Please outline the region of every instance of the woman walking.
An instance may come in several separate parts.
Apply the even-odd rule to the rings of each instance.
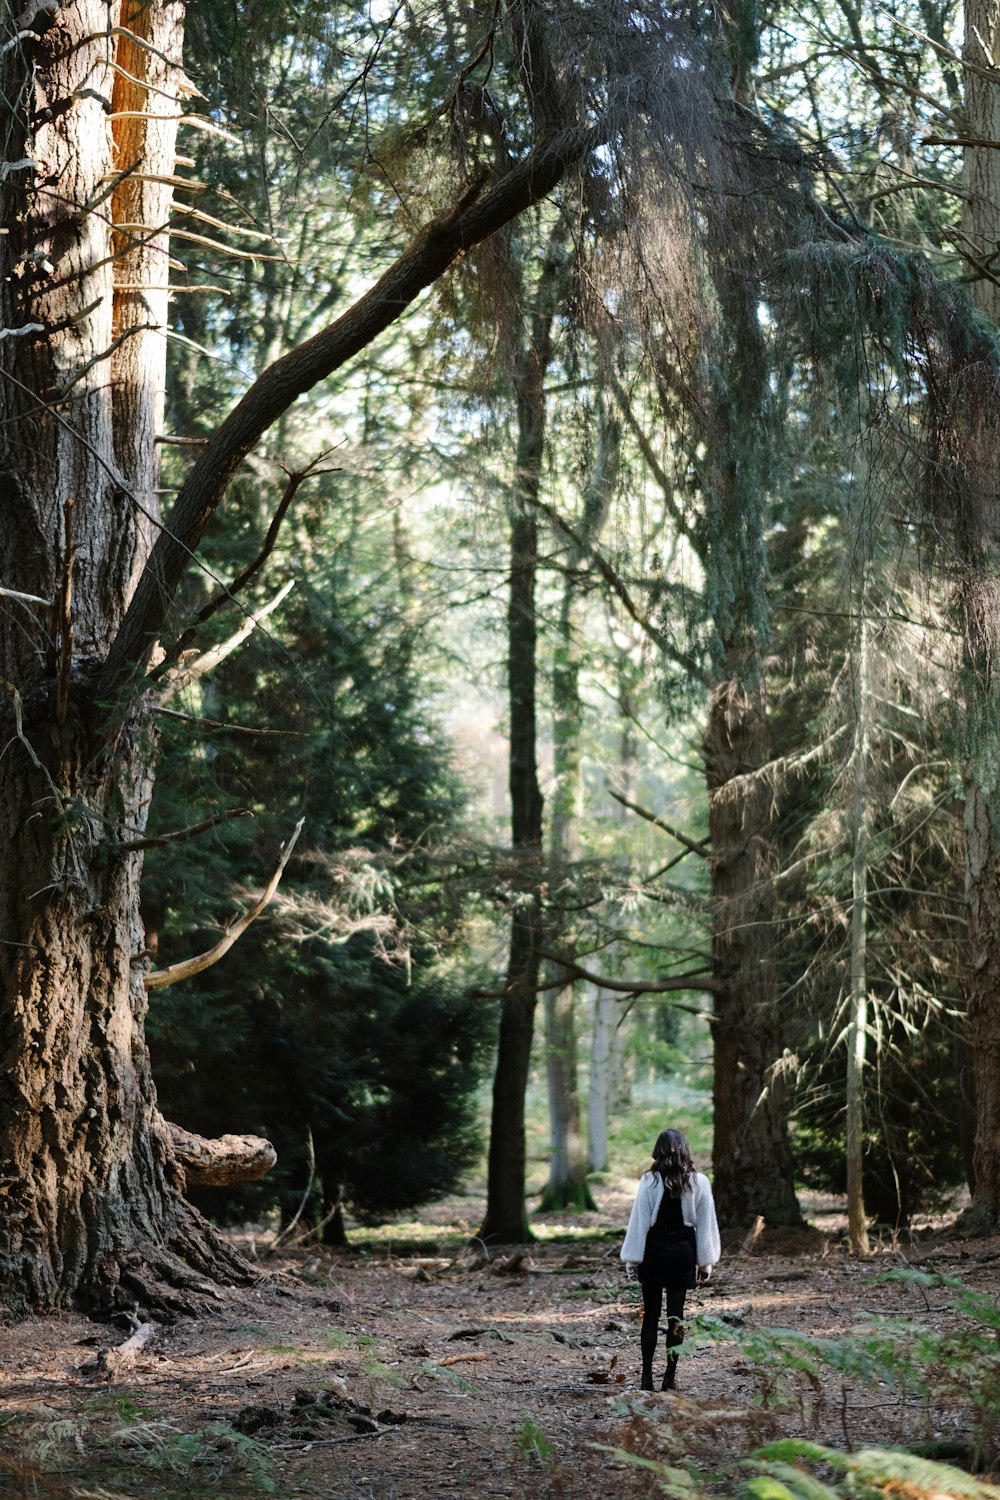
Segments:
[[[643,1297],[643,1316],[641,1328],[642,1390],[654,1390],[652,1368],[664,1298],[666,1294],[668,1357],[661,1389],[674,1389],[678,1347],[684,1339],[683,1317],[686,1292],[707,1281],[722,1252],[712,1191],[707,1177],[696,1171],[687,1140],[678,1130],[664,1130],[654,1146],[652,1169],[642,1175],[620,1254],[629,1280],[640,1279]]]

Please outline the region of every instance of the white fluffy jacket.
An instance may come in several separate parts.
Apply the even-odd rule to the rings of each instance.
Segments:
[[[696,1264],[700,1267],[712,1267],[720,1260],[721,1246],[712,1190],[708,1178],[703,1174],[695,1172],[689,1189],[680,1196],[683,1223],[695,1229]],[[664,1183],[659,1173],[648,1171],[640,1179],[620,1257],[626,1263],[639,1264],[643,1260],[647,1233],[657,1216],[664,1193]]]

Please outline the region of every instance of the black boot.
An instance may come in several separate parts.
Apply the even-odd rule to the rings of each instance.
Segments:
[[[643,1365],[640,1387],[641,1391],[654,1391],[654,1386],[651,1365]]]
[[[668,1355],[666,1370],[664,1375],[661,1389],[665,1391],[675,1389],[675,1376],[678,1357],[675,1353]]]

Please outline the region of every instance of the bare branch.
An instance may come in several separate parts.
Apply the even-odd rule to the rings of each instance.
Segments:
[[[164,834],[113,843],[114,852],[120,854],[136,852],[149,848],[185,842],[226,821],[254,815],[250,808],[243,807],[228,810],[193,825]]]
[[[173,964],[162,970],[153,971],[145,976],[144,983],[147,990],[163,988],[193,976],[214,965],[228,952],[251,924],[265,909],[275,894],[284,870],[304,823],[304,819],[300,819],[288,841],[283,847],[276,869],[261,895],[251,908],[231,924],[220,941],[211,949],[196,957]]]
[[[186,662],[167,681],[164,693],[164,700],[214,669],[245,641],[258,625],[279,607],[294,585],[294,580],[288,580],[273,599],[255,611],[248,612],[237,631],[215,647]]]
[[[609,793],[617,802],[653,824],[668,834],[687,849],[703,858],[711,858],[711,849],[703,842],[693,840],[657,815],[635,803],[608,787]]]
[[[192,625],[185,631],[172,649],[167,663],[158,669],[154,676],[161,675],[170,662],[176,660],[194,636],[198,627],[214,615],[222,605],[239,593],[261,568],[274,549],[284,518],[303,481],[317,472],[338,472],[334,470],[316,470],[321,459],[317,459],[305,469],[288,473],[286,486],[271,522],[263,544],[256,558],[226,587],[205,605],[196,615]]]
[[[52,601],[41,597],[0,586],[0,597],[10,598],[21,602],[41,605],[49,609],[53,607]]]

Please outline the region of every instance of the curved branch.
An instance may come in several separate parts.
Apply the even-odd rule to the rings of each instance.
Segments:
[[[274,362],[257,379],[200,452],[180,490],[175,505],[151,553],[102,672],[97,691],[97,699],[113,697],[136,670],[143,671],[186,566],[239,465],[261,437],[301,395],[348,362],[396,320],[421,292],[438,280],[460,254],[484,240],[548,194],[604,137],[600,127],[571,128],[538,146],[487,194],[478,182],[424,228],[371,289],[335,322]]]
[[[218,943],[201,955],[171,965],[164,969],[151,972],[145,976],[144,983],[147,990],[163,988],[199,973],[218,962],[233,946],[239,938],[268,905],[276,891],[285,867],[304,823],[304,819],[300,819],[287,843],[283,845],[281,855],[275,870],[262,894],[250,909],[232,923]]]

